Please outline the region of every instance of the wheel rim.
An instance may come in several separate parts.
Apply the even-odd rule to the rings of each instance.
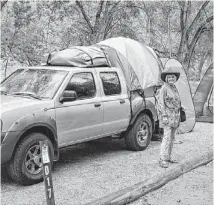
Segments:
[[[39,145],[35,145],[31,147],[28,151],[25,158],[25,166],[28,172],[34,175],[35,175],[41,172],[42,168],[42,161],[40,147]]]
[[[137,135],[137,141],[140,146],[145,146],[148,138],[149,136],[149,127],[147,123],[146,122],[142,122],[139,126],[137,130],[136,137]]]

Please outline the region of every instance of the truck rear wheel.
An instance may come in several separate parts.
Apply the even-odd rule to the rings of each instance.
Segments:
[[[21,184],[25,185],[29,185],[37,183],[43,180],[43,176],[41,152],[40,148],[39,141],[43,141],[48,140],[50,156],[51,163],[53,164],[53,156],[54,152],[52,143],[51,142],[44,134],[40,133],[32,133],[28,135],[18,144],[18,145],[15,151],[14,155],[7,168],[8,173],[11,178],[15,181]]]
[[[152,134],[152,122],[149,116],[145,114],[141,114],[136,120],[133,125],[125,134],[125,142],[128,149],[136,151],[140,151],[146,149],[149,144],[151,140]]]

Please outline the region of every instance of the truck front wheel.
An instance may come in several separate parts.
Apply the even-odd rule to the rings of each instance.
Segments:
[[[151,140],[152,134],[152,122],[149,116],[145,114],[141,114],[136,120],[132,126],[125,134],[125,142],[128,149],[136,151],[140,151],[146,149],[149,144]]]
[[[40,133],[32,133],[28,135],[20,142],[16,148],[15,152],[12,159],[7,167],[7,170],[10,177],[15,181],[21,184],[26,185],[30,185],[42,181],[43,177],[42,163],[41,152],[40,148],[39,141],[43,141],[47,140],[49,145],[49,154],[51,163],[53,163],[53,146],[51,142],[44,134]]]

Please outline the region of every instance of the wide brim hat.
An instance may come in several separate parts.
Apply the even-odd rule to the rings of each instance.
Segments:
[[[172,74],[176,76],[176,82],[178,80],[180,76],[180,72],[178,72],[176,68],[172,67],[167,68],[165,71],[164,70],[161,74],[161,77],[162,81],[166,82],[166,76],[168,75],[172,75]]]

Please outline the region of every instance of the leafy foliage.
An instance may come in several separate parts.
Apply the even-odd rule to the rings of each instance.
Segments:
[[[76,45],[90,45],[111,37],[121,36],[131,38],[147,44],[155,50],[160,57],[170,57],[177,58],[185,67],[188,72],[199,77],[204,67],[206,67],[212,62],[213,46],[213,14],[213,1],[107,1],[73,1],[2,1],[1,6],[2,13],[1,26],[2,30],[1,41],[2,52],[1,53],[2,68],[6,71],[7,67],[11,67],[14,63],[22,65],[37,65],[41,63],[42,56],[46,53]]]

